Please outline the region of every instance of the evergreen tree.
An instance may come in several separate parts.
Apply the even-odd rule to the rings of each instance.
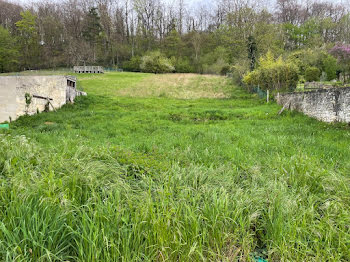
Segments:
[[[177,29],[173,29],[173,31],[172,29],[166,38],[165,37],[164,45],[165,51],[168,57],[177,57],[181,56],[181,51],[183,43],[182,42],[180,34],[175,30]]]
[[[100,17],[97,11],[97,8],[93,7],[94,8],[90,8],[89,12],[86,16],[84,28],[82,34],[84,38],[90,45],[93,51],[93,60],[95,63],[96,59],[96,55],[98,47],[98,45],[102,43],[103,34],[102,25],[101,27]]]
[[[102,27],[100,22],[100,18],[97,11],[97,8],[94,7],[89,10],[89,12],[86,17],[85,23],[85,27],[83,31],[83,36],[85,40],[93,44],[97,42],[100,38],[102,31]]]

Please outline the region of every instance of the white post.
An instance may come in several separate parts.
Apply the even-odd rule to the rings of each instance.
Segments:
[[[269,103],[269,90],[267,90],[267,103]]]

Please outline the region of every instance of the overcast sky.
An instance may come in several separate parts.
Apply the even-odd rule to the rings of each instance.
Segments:
[[[200,6],[206,5],[208,6],[213,5],[216,0],[184,0],[185,3],[187,7],[194,8]],[[22,4],[30,4],[34,2],[38,2],[43,0],[7,0],[10,2]],[[161,0],[169,3],[173,3],[177,1],[178,0]],[[45,0],[43,1],[54,2],[60,2],[63,0]],[[263,1],[267,1],[269,0],[265,0]],[[276,1],[274,0],[273,0],[271,1]],[[119,0],[115,0],[117,1]]]
[[[216,1],[214,0],[184,0],[185,3],[190,7],[194,7],[204,5],[211,5]],[[350,0],[322,0],[319,2],[324,2],[341,3],[349,5],[350,4]],[[16,3],[29,4],[27,3],[37,2],[41,0],[10,0],[10,2]],[[276,0],[263,0],[258,2],[264,2],[266,6],[266,7],[270,7],[270,8],[274,6],[276,2]],[[47,0],[45,1],[54,2],[60,2],[60,0]],[[163,0],[161,1],[173,2],[177,0],[175,0]],[[299,2],[306,2],[303,0],[299,0]]]
[[[214,1],[212,0],[184,0],[184,1],[187,5],[191,7],[193,6],[207,4],[205,5],[209,5],[213,4]],[[8,0],[9,2],[25,4],[29,4],[35,2],[42,1],[40,0]],[[45,1],[52,2],[60,2],[60,0],[47,0]],[[171,3],[177,0],[162,0],[160,1],[165,1]]]

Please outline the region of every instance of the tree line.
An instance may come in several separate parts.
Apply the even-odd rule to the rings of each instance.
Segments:
[[[5,0],[0,0],[0,72],[30,69],[39,69],[65,67],[87,64],[121,68],[132,71],[140,71],[152,56],[171,65],[166,67],[177,72],[188,72],[222,74],[232,71],[241,79],[246,72],[253,71],[267,53],[275,57],[298,57],[302,60],[313,60],[294,63],[308,63],[308,67],[318,67],[321,75],[324,70],[321,59],[330,59],[326,54],[337,44],[348,44],[350,37],[350,22],[349,13],[345,5],[318,1],[278,0],[274,7],[263,5],[259,0],[216,0],[210,5],[191,6],[186,0],[176,0],[172,2],[159,0],[65,0],[57,2],[44,0],[27,5],[21,5]],[[322,53],[326,58],[316,57]]]

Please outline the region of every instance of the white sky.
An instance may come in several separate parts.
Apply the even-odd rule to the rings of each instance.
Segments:
[[[190,4],[195,3],[199,3],[208,2],[206,3],[214,2],[213,0],[184,0],[184,2]],[[41,0],[10,0],[10,2],[19,3],[28,3],[40,1]],[[327,0],[326,2],[343,3],[349,3],[349,1],[347,0]],[[59,0],[48,0],[46,1],[53,2],[59,2]],[[266,2],[270,2],[274,3],[276,1],[274,0],[266,1]],[[170,2],[173,0],[167,0]],[[303,2],[305,1],[300,1]]]
[[[198,6],[203,5],[208,5],[213,4],[215,0],[184,0],[185,4],[190,7]],[[38,2],[43,0],[7,0],[10,2],[20,4],[28,4]],[[59,2],[62,0],[46,0],[44,1],[51,2]],[[161,0],[164,1],[171,3],[177,0]],[[273,1],[275,0],[271,0]]]
[[[209,6],[215,2],[215,0],[184,0],[185,4],[189,7],[196,7],[205,5],[209,5]],[[320,2],[340,3],[342,3],[346,5],[350,5],[350,0],[320,0]],[[10,2],[17,3],[27,4],[35,2],[42,1],[43,0],[9,0]],[[276,0],[262,0],[259,2],[264,2],[267,8],[268,7],[273,7],[275,4]],[[44,1],[53,2],[59,2],[62,0],[46,0]],[[170,3],[175,1],[177,0],[161,0],[163,1],[170,2]],[[305,4],[305,0],[300,0],[298,1]]]

